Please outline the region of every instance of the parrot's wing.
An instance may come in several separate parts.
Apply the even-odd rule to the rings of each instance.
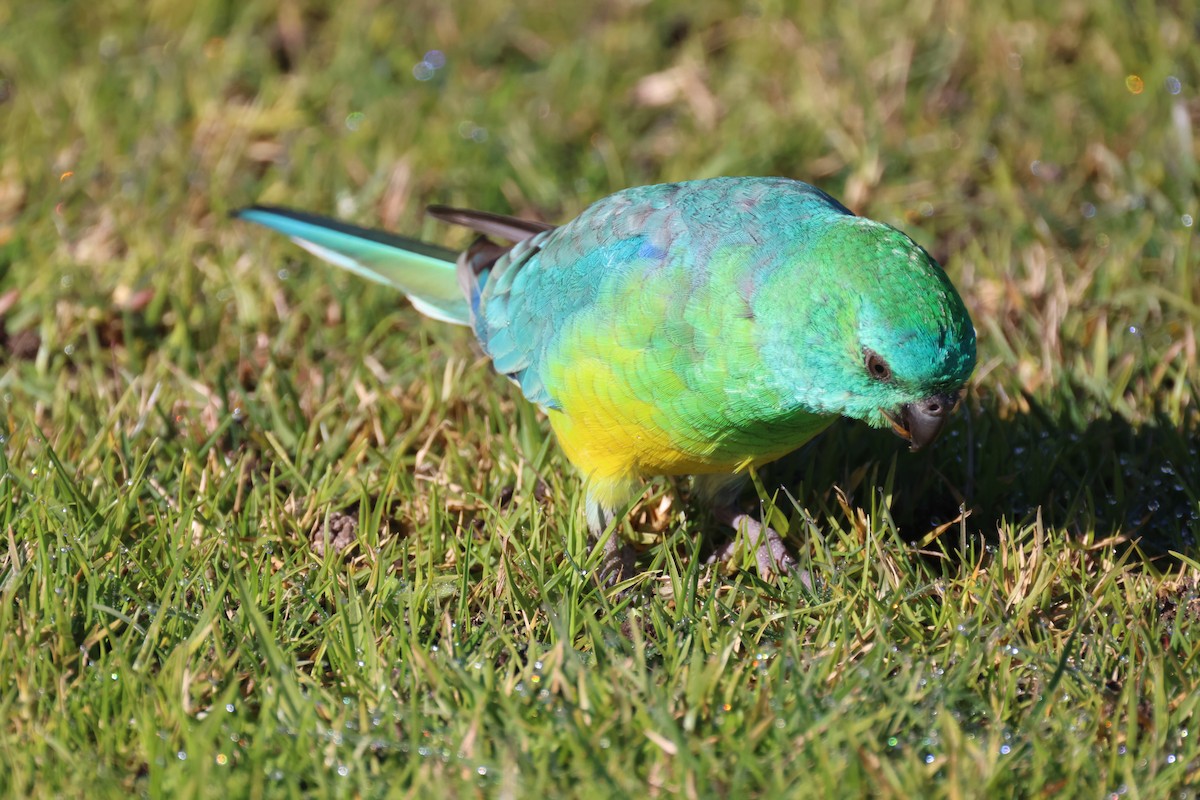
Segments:
[[[430,205],[426,210],[429,215],[444,222],[465,227],[485,235],[491,235],[513,242],[521,242],[539,233],[553,229],[555,226],[548,223],[527,220],[488,212],[456,208],[439,205]]]

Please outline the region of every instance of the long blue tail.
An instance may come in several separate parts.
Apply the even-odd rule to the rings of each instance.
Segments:
[[[393,287],[403,292],[420,312],[432,318],[460,325],[470,325],[470,309],[462,294],[456,275],[456,253],[430,244],[376,230],[362,228],[331,219],[279,207],[253,206],[233,213],[234,217],[262,225],[282,233],[307,250],[330,263],[361,276]]]

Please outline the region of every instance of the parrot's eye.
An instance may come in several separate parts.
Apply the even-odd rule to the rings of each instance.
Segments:
[[[868,372],[873,379],[884,382],[891,380],[892,375],[891,370],[887,363],[880,355],[869,349],[864,349],[865,364]]]

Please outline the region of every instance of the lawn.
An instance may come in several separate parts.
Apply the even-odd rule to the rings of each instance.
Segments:
[[[0,790],[10,796],[682,797],[1194,797],[1200,781],[1200,169],[1200,7],[1194,0],[986,4],[947,0],[730,4],[714,3],[302,0],[185,3],[65,0],[0,6]],[[481,356],[468,331],[424,319],[399,296],[318,262],[284,240],[227,217],[247,203],[282,203],[456,246],[467,236],[422,217],[426,203],[461,205],[559,222],[626,185],[759,173],[810,180],[861,213],[902,227],[947,267],[978,327],[979,362],[962,411],[932,450],[911,455],[897,437],[847,422],[754,477],[760,508],[799,553],[814,581],[763,580],[750,563],[708,568],[699,554],[716,524],[689,500],[687,482],[653,481],[625,533],[643,542],[642,573],[619,593],[596,585],[579,479],[554,443],[545,419]]]

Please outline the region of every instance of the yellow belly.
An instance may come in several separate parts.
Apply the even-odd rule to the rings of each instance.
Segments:
[[[570,404],[561,411],[551,411],[548,418],[567,457],[602,494],[611,494],[613,502],[621,502],[628,493],[627,485],[636,485],[637,479],[657,475],[689,475],[719,473],[734,473],[778,459],[795,449],[827,424],[823,421],[799,438],[784,433],[778,441],[766,445],[740,446],[736,440],[715,436],[710,439],[700,439],[693,429],[669,431],[654,422],[664,416],[647,398],[623,398],[620,404],[611,403],[612,398],[592,395],[586,403]]]
[[[758,419],[746,410],[744,357],[736,347],[704,346],[708,356],[701,368],[693,364],[686,381],[673,349],[652,347],[662,315],[646,314],[615,328],[592,323],[569,326],[560,340],[561,350],[546,359],[545,378],[556,404],[548,411],[550,422],[567,456],[590,482],[590,492],[609,508],[622,503],[641,478],[656,475],[734,473],[777,459],[792,451],[825,427],[832,418],[765,411],[776,420]]]

